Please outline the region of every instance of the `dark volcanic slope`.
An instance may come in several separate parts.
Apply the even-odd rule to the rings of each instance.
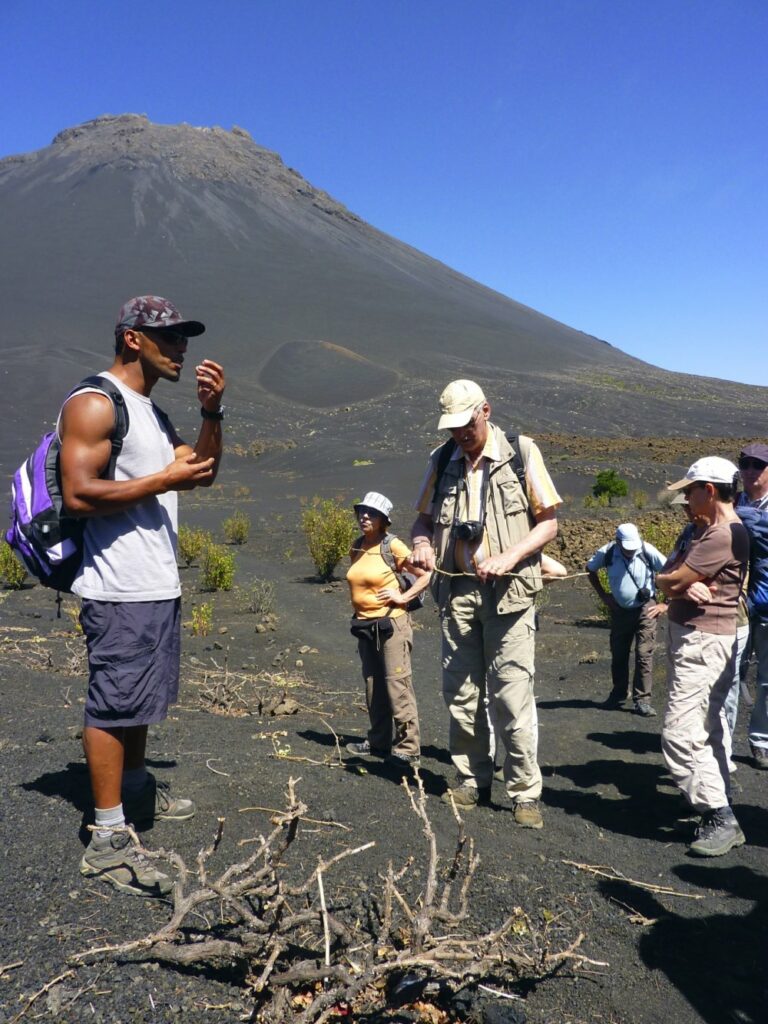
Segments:
[[[16,423],[18,438],[2,434],[0,466],[16,459],[20,441],[38,433],[43,418],[50,420],[61,395],[80,373],[102,367],[108,360],[111,327],[119,304],[132,294],[152,292],[171,295],[188,314],[208,321],[210,334],[194,348],[223,360],[230,372],[235,407],[253,423],[274,419],[287,399],[292,408],[342,406],[396,392],[402,379],[429,384],[430,395],[450,378],[469,374],[485,381],[497,401],[509,403],[525,427],[620,432],[757,433],[766,392],[666,374],[494,292],[372,228],[239,130],[154,125],[141,115],[106,116],[60,133],[49,148],[0,161],[0,296],[3,312],[0,341],[4,369],[6,421]],[[722,407],[722,422],[710,425],[712,395]],[[179,404],[179,388],[167,404]],[[728,423],[738,409],[739,424]],[[187,387],[184,407],[192,408]]]

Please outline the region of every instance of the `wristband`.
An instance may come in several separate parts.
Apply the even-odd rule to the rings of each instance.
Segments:
[[[201,417],[206,420],[216,421],[220,421],[224,419],[224,408],[223,406],[214,411],[209,411],[201,406]]]

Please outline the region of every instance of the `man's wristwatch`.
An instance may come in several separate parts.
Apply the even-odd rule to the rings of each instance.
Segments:
[[[212,411],[207,410],[205,407],[201,406],[201,415],[204,420],[220,421],[224,419],[224,406],[220,407],[218,410]]]

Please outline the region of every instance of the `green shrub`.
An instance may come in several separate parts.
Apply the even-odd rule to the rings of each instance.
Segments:
[[[348,551],[358,531],[356,520],[349,509],[332,500],[322,500],[318,497],[313,497],[311,506],[304,511],[302,518],[302,527],[306,537],[309,552],[319,576],[324,581],[331,579],[335,568]]]
[[[4,539],[0,547],[0,578],[5,586],[10,589],[21,589],[28,574],[26,569],[13,550]]]
[[[213,607],[211,603],[202,603],[192,608],[192,636],[207,637],[211,631],[213,620]]]
[[[208,591],[231,590],[234,581],[235,567],[234,554],[226,550],[224,546],[211,543],[204,552],[200,584],[201,590]]]
[[[592,492],[595,497],[599,499],[604,495],[606,496],[609,504],[611,504],[614,497],[625,497],[628,493],[628,482],[619,476],[616,470],[611,469],[602,471],[597,474],[595,482],[592,488]]]
[[[685,524],[682,516],[678,522],[673,520],[648,522],[640,527],[643,540],[651,544],[662,554],[667,556],[672,552],[675,543]]]
[[[210,532],[202,529],[195,529],[182,525],[178,531],[178,543],[177,548],[178,556],[188,568],[193,562],[198,561],[208,546],[213,543],[213,538]]]
[[[591,594],[598,616],[602,619],[608,621],[611,617],[611,611],[607,605],[601,600],[595,590],[591,588]],[[610,588],[607,571],[605,568],[600,568],[597,574],[604,591],[609,594],[611,593]]]
[[[223,529],[226,542],[235,545],[240,545],[245,544],[248,539],[251,525],[250,519],[246,513],[238,510],[229,518],[223,521]]]
[[[633,491],[632,499],[634,506],[637,510],[642,510],[646,505],[648,500],[648,496],[646,492],[640,489]]]

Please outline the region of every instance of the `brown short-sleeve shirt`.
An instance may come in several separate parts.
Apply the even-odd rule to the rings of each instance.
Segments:
[[[706,582],[715,584],[717,588],[710,603],[701,604],[682,598],[672,600],[669,605],[669,620],[681,625],[692,626],[704,632],[715,634],[735,634],[739,595],[745,577],[749,555],[749,537],[746,529],[741,522],[727,522],[710,526],[698,537],[693,537],[684,562],[690,569],[703,577]]]

